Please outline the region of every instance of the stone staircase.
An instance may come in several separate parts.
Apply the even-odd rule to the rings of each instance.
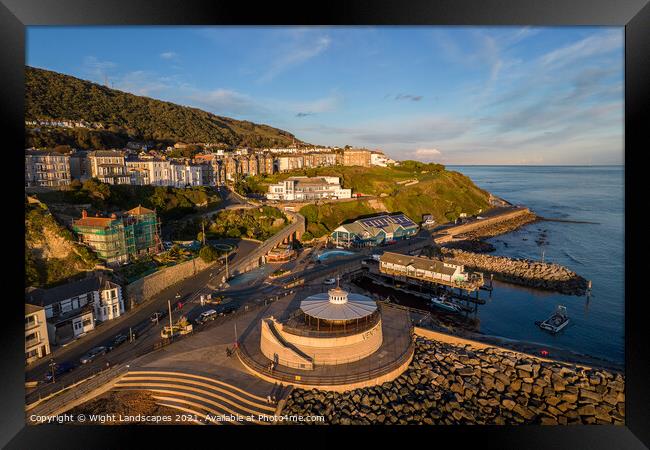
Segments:
[[[117,382],[113,390],[134,390],[149,391],[157,404],[179,410],[179,412],[197,416],[198,422],[205,424],[251,424],[268,425],[274,422],[265,420],[264,416],[273,417],[277,405],[267,403],[267,399],[253,394],[237,387],[219,380],[202,375],[175,371],[157,370],[135,370],[130,372]]]

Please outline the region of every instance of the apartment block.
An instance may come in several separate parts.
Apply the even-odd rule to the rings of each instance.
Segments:
[[[69,185],[71,180],[70,156],[55,152],[34,150],[27,150],[25,153],[25,187],[32,187],[40,186],[47,187],[56,187]]]

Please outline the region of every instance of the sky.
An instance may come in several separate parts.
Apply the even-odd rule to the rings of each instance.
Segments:
[[[459,164],[581,165],[624,164],[624,29],[620,27],[444,27],[440,26],[362,27],[149,27],[29,27],[27,28],[27,64],[103,84],[128,92],[199,108],[220,115],[271,125],[293,133],[298,139],[315,144],[333,146],[349,145],[381,150],[393,158]]]

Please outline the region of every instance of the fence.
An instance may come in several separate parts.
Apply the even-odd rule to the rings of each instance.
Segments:
[[[355,323],[349,324],[344,327],[339,325],[334,329],[325,324],[322,325],[322,330],[314,329],[314,325],[308,325],[304,324],[306,315],[302,313],[293,315],[282,327],[283,331],[294,335],[306,337],[343,337],[363,332],[372,328],[382,319],[378,310],[377,310],[357,324]]]
[[[128,365],[121,365],[101,370],[89,377],[87,375],[84,381],[71,382],[68,386],[55,392],[48,398],[43,398],[40,403],[29,410],[30,415],[49,416],[66,405],[84,396],[106,384],[110,381],[126,373],[129,369]]]
[[[412,358],[415,348],[414,340],[412,339],[413,333],[413,327],[411,326],[409,331],[411,338],[408,346],[398,357],[388,364],[373,367],[369,365],[367,370],[359,371],[350,374],[340,373],[335,373],[324,375],[315,375],[306,371],[305,372],[295,373],[284,372],[277,369],[272,369],[268,366],[257,361],[251,357],[240,347],[237,348],[237,353],[243,363],[251,369],[270,378],[289,383],[294,383],[299,382],[304,385],[322,386],[337,385],[343,385],[366,381],[380,377],[389,373],[399,368]],[[346,368],[342,365],[338,367],[332,366],[333,371],[345,372]]]

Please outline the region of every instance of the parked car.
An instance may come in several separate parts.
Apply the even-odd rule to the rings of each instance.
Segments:
[[[323,284],[327,285],[331,285],[336,284],[336,279],[334,278],[328,278],[323,281]]]
[[[221,310],[221,314],[224,315],[230,314],[236,311],[237,308],[233,306],[226,306]]]
[[[91,362],[97,357],[101,355],[106,354],[107,350],[107,348],[103,346],[99,346],[92,349],[80,359],[81,364],[86,364]]]
[[[167,314],[166,311],[162,310],[157,312],[156,312],[151,315],[150,320],[152,323],[156,323],[163,319],[166,315]]]
[[[64,362],[55,365],[54,372],[54,382],[60,376],[66,373],[71,371],[75,367],[73,363],[69,362]],[[50,369],[45,375],[45,381],[50,382],[52,381],[52,372]]]
[[[217,311],[213,310],[215,309],[211,309],[206,311],[202,312],[196,320],[197,325],[198,324],[202,324],[208,321],[214,320],[217,316]]]
[[[114,349],[115,348],[124,343],[128,339],[126,335],[122,334],[118,334],[118,335],[114,337],[113,342],[112,340],[111,345]]]

